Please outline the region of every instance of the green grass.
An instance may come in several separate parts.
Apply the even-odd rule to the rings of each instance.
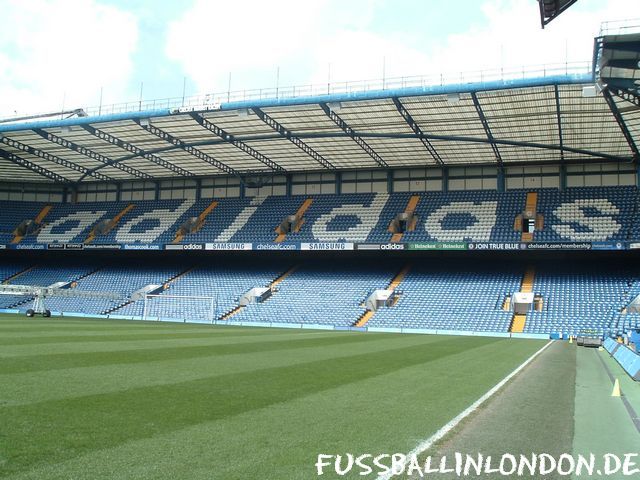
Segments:
[[[483,338],[238,328],[142,322],[54,319],[32,319],[0,315],[0,478],[41,479],[236,479],[257,478],[285,480],[315,478],[315,460],[319,453],[375,453],[408,451],[464,409],[542,346],[544,341]]]

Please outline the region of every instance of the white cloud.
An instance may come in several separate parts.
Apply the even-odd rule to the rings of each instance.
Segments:
[[[192,8],[186,11],[182,17],[170,25],[166,50],[167,56],[181,64],[186,74],[193,80],[200,91],[221,91],[227,88],[228,73],[232,72],[234,85],[238,88],[252,84],[252,77],[259,73],[263,79],[269,74],[275,80],[277,66],[290,63],[291,58],[302,54],[316,39],[319,32],[318,16],[328,1],[322,0],[305,2],[305,9],[300,8],[299,0],[279,0],[275,2],[248,0],[237,0],[233,2],[214,2],[206,0],[197,0]]]
[[[385,26],[379,22],[374,30],[372,13],[381,0],[362,1],[352,8],[327,0],[305,2],[304,13],[296,0],[216,2],[197,0],[193,8],[171,25],[167,45],[167,55],[182,65],[186,74],[195,82],[200,92],[225,91],[228,75],[232,71],[232,90],[274,86],[276,67],[280,65],[281,85],[314,83],[326,84],[330,64],[332,82],[381,78],[384,58],[386,78],[417,75],[437,76],[441,74],[500,69],[511,70],[540,65],[580,61],[586,64],[591,60],[593,41],[602,21],[614,19],[618,11],[625,18],[640,17],[640,2],[628,0],[582,0],[542,30],[539,21],[538,3],[534,0],[487,0],[482,5],[482,13],[466,32],[424,40],[425,32],[399,32],[396,25]]]
[[[482,9],[486,23],[463,34],[449,36],[440,48],[434,49],[430,52],[431,62],[442,72],[455,72],[499,69],[516,70],[528,67],[569,62],[591,62],[593,48],[593,38],[598,35],[601,22],[611,19],[612,12],[624,12],[625,17],[632,16],[640,16],[640,3],[627,0],[585,1],[577,3],[547,26],[543,31],[540,26],[537,2],[517,0],[492,0],[484,3]]]
[[[5,0],[3,4],[3,19],[0,31],[0,93],[0,115],[21,114],[59,110],[64,100],[65,108],[95,106],[99,100],[100,87],[104,86],[104,103],[120,101],[126,96],[128,80],[132,69],[132,55],[137,45],[138,30],[137,21],[133,15],[111,6],[101,5],[95,0],[31,0],[27,2],[18,0]]]
[[[331,83],[355,80],[377,80],[382,78],[384,72],[385,77],[405,76],[423,74],[428,63],[428,58],[427,54],[412,46],[407,45],[402,39],[392,35],[383,35],[369,31],[343,30],[317,44],[312,52],[314,61],[309,81],[313,83],[322,83],[327,81],[329,72],[329,63],[331,70]]]

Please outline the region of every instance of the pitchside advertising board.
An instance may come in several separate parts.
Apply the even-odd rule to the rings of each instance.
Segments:
[[[213,243],[167,244],[89,244],[67,243],[33,244],[0,244],[0,250],[98,251],[106,250],[153,251],[165,250],[170,251],[356,251],[495,251],[517,251],[526,250],[533,251],[556,250],[575,251],[598,250],[640,250],[640,242],[536,242],[530,243],[510,242],[437,242],[397,243],[314,242],[253,243],[239,242]]]

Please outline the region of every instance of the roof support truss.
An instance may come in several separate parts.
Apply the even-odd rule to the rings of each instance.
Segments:
[[[0,135],[0,143],[7,145],[64,167],[83,174],[83,177],[89,175],[99,180],[107,181],[112,180],[112,178],[102,174],[93,171],[62,158],[39,149],[30,146],[13,139]]]
[[[564,152],[570,152],[604,160],[622,162],[628,162],[632,160],[632,157],[615,155],[579,148],[570,147],[565,145],[563,146]],[[425,139],[432,140],[461,142],[466,143],[474,143],[489,144],[489,139],[481,137],[471,137],[451,135],[423,134]],[[532,148],[545,150],[560,151],[560,146],[530,142],[501,139],[494,138],[494,143],[501,145]],[[418,137],[413,133],[391,133],[359,132],[359,135],[364,138],[374,138],[407,139]],[[307,133],[299,135],[302,139],[331,138],[343,138],[343,134],[332,132],[330,133]],[[261,135],[246,137],[242,139],[247,141],[254,140],[272,140],[280,138],[280,135],[274,134]],[[216,139],[194,143],[193,146],[219,145],[226,142],[220,139]],[[161,154],[161,153],[174,150],[179,147],[170,145],[170,146],[152,150],[150,152]],[[127,160],[135,157],[135,155],[129,155],[119,159],[119,161]],[[257,170],[253,173],[260,173]],[[508,164],[513,165],[513,161]]]
[[[173,164],[152,153],[147,152],[139,148],[132,144],[122,140],[110,134],[95,128],[90,125],[81,125],[84,129],[96,137],[101,139],[111,144],[119,147],[132,153],[138,157],[142,157],[181,176],[188,177],[194,176],[192,173]],[[103,165],[92,170],[95,171],[108,165]],[[113,165],[121,160],[115,160],[109,165]]]
[[[365,151],[378,165],[384,168],[389,168],[389,166],[366,142],[363,138],[356,134],[356,132],[334,111],[325,103],[320,103],[319,105],[328,117]]]
[[[7,160],[16,165],[21,166],[52,180],[62,183],[72,183],[71,180],[63,176],[53,172],[41,166],[14,154],[1,149],[0,150],[0,157]]]
[[[196,122],[222,139],[256,159],[273,170],[273,171],[286,173],[286,170],[268,157],[257,151],[242,141],[206,119],[197,113],[191,113],[190,115]]]
[[[622,99],[632,103],[640,108],[640,96],[633,90],[629,88],[624,88],[610,85],[607,89],[615,95]]]
[[[117,162],[97,152],[48,132],[41,129],[34,129],[34,132],[46,140],[64,147],[107,165],[110,165],[135,177],[143,179],[149,179],[153,178],[152,176],[144,173],[134,168]]]
[[[440,156],[411,115],[397,97],[393,97],[392,99],[398,111],[415,134],[420,140],[438,165],[443,166],[444,162]]]
[[[495,142],[489,125],[485,115],[479,102],[476,92],[471,92],[471,96],[477,113],[482,124],[490,144],[495,156],[499,167],[502,168],[503,165],[501,155],[498,147]]]
[[[602,92],[603,96],[616,120],[628,144],[634,155],[635,160],[640,158],[640,153],[633,137],[630,132],[622,115],[619,109],[608,88],[605,88]]]
[[[287,139],[325,168],[331,170],[336,170],[335,166],[303,141],[302,139],[292,134],[292,132],[259,108],[254,108],[252,109],[261,120],[275,131],[282,137]]]
[[[560,101],[559,90],[557,84],[554,87],[555,99],[557,120],[559,140],[561,161],[563,164],[565,160],[564,153],[564,147],[562,127],[561,114]]]
[[[136,119],[136,121],[139,125],[148,132],[174,145],[201,160],[206,162],[220,170],[230,175],[233,175],[241,178],[241,174],[231,167],[223,163],[193,146],[188,145],[183,141],[173,136],[167,132],[157,127],[150,124],[145,124]]]

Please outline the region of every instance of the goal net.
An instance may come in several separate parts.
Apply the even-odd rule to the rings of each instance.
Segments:
[[[144,299],[143,320],[170,320],[187,322],[212,323],[216,320],[217,316],[216,308],[217,304],[215,297],[199,296],[187,296],[167,295],[147,294]]]

